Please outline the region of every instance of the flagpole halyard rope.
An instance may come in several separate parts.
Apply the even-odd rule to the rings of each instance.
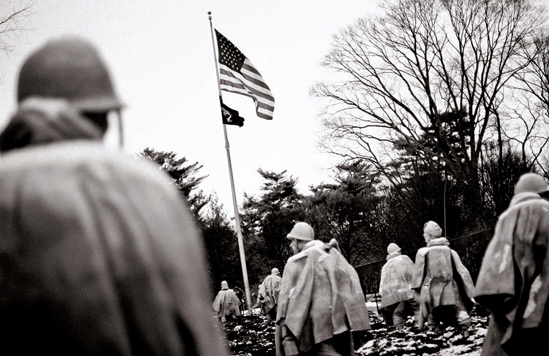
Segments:
[[[244,248],[237,202],[234,182],[228,137],[226,126],[224,123],[223,127],[228,165],[230,181],[233,201],[233,205],[235,217],[235,225],[237,233],[243,278],[245,289],[247,307],[251,316],[252,312],[252,308],[250,291],[245,256]],[[214,35],[211,12],[209,10],[208,15],[210,25],[214,57],[214,60],[216,68],[217,81],[219,97],[222,97],[220,85],[219,74],[215,45]],[[221,108],[221,100],[220,102],[220,110]]]

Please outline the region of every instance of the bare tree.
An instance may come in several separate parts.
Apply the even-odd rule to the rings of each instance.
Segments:
[[[28,21],[28,17],[33,14],[32,8],[35,4],[36,0],[25,0],[21,1],[17,0],[0,0],[0,50],[6,54],[10,53],[14,50],[16,42],[21,34],[27,29]]]
[[[533,113],[529,116],[534,118],[545,126],[545,128],[549,128],[549,36],[546,29],[539,31],[534,41],[535,46],[531,47],[523,52],[526,59],[530,61],[531,65],[524,71],[519,74],[518,79],[519,84],[516,88],[520,95],[527,98],[528,102],[528,108]],[[528,124],[528,122],[523,122],[523,127],[531,137],[535,137],[538,144],[534,146],[539,149],[534,154],[535,159],[541,158],[545,163],[538,166],[543,170],[546,177],[549,177],[549,172],[547,169],[547,154],[544,154],[543,150],[548,144],[549,137],[547,130],[539,130],[540,125]],[[525,145],[524,140],[521,144]]]
[[[360,19],[334,37],[331,51],[325,58],[323,65],[336,71],[336,81],[316,84],[311,91],[313,95],[329,100],[323,115],[324,135],[321,144],[328,151],[349,159],[361,158],[375,165],[391,180],[386,164],[394,159],[393,145],[398,140],[423,153],[426,158],[435,157],[444,161],[450,173],[462,181],[473,206],[483,207],[478,170],[484,142],[495,139],[500,145],[512,138],[523,147],[538,150],[546,144],[531,140],[542,136],[539,115],[524,117],[526,104],[514,95],[520,75],[530,69],[540,50],[536,43],[540,31],[545,23],[545,13],[533,2],[525,0],[386,0],[382,6],[383,14]],[[465,112],[465,118],[454,125],[455,140],[449,134],[441,118],[444,114]],[[508,122],[509,117],[525,124],[522,129]],[[540,101],[534,95],[531,100]],[[434,143],[434,147],[424,143]]]

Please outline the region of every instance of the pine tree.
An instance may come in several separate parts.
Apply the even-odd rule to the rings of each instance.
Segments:
[[[204,167],[197,162],[191,164],[186,157],[178,158],[176,153],[172,152],[156,151],[152,148],[145,148],[139,155],[147,158],[154,162],[171,177],[173,185],[180,191],[183,197],[188,203],[193,214],[198,221],[201,219],[200,214],[201,210],[208,204],[208,199],[202,190],[197,191],[199,185],[208,175],[199,176],[198,173]]]

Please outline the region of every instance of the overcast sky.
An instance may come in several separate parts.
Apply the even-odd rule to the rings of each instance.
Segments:
[[[357,19],[375,10],[375,1],[343,0],[281,0],[275,1],[241,0],[171,0],[153,1],[137,0],[119,1],[95,0],[38,0],[16,51],[9,56],[0,55],[1,82],[0,89],[0,125],[4,124],[15,109],[15,87],[18,69],[27,55],[50,38],[68,34],[81,35],[91,40],[98,46],[109,65],[118,92],[127,105],[123,115],[125,122],[125,151],[136,153],[148,147],[164,151],[172,151],[204,166],[201,173],[210,175],[201,186],[206,193],[216,192],[231,217],[233,213],[226,154],[218,100],[215,66],[210,29],[207,12],[212,10],[213,26],[235,44],[257,68],[273,92],[276,101],[273,121],[257,119],[252,99],[230,93],[223,93],[224,101],[246,119],[244,127],[227,126],[238,202],[242,205],[243,193],[258,194],[262,180],[256,169],[275,171],[287,170],[289,174],[299,178],[299,190],[307,194],[309,185],[330,181],[331,168],[338,159],[322,153],[314,146],[319,128],[319,102],[308,95],[310,85],[328,76],[320,63],[329,50],[332,36]]]

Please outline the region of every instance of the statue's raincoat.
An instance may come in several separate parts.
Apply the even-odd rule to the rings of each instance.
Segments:
[[[385,307],[391,305],[414,298],[414,293],[411,288],[414,267],[414,263],[407,255],[401,255],[400,252],[396,252],[387,256],[387,262],[382,268],[380,285],[381,307]]]
[[[509,207],[499,218],[494,235],[486,251],[477,281],[475,300],[488,309],[491,313],[489,326],[481,355],[546,355],[548,351],[547,340],[549,333],[549,203],[534,193],[521,193],[514,196]]]
[[[219,291],[212,305],[212,307],[217,314],[219,319],[223,319],[227,316],[232,315],[236,316],[240,316],[240,311],[239,306],[240,302],[235,292],[231,289],[226,289]]]
[[[314,345],[330,339],[337,334],[352,330],[356,331],[370,329],[370,323],[364,296],[357,273],[336,248],[317,240],[314,240],[306,244],[303,251],[291,257],[284,268],[282,288],[280,293],[277,317],[277,334],[276,339],[277,355],[285,355],[283,350],[298,349],[300,353],[309,351]],[[288,330],[293,337],[285,338]]]
[[[14,150],[4,154],[0,160],[0,348],[14,354],[89,355],[134,355],[138,353],[154,355],[222,355],[227,354],[210,316],[210,297],[200,234],[188,209],[166,175],[151,162],[103,147],[99,142],[72,140]]]
[[[461,260],[456,252],[448,247],[449,242],[445,237],[432,239],[425,248],[421,248],[416,255],[412,288],[419,293],[420,312],[418,324],[421,329],[429,314],[438,306],[463,304],[467,311],[471,310],[474,304],[472,300],[475,288],[469,272],[466,267],[462,264]]]
[[[261,295],[260,299],[263,300],[262,304],[263,312],[268,313],[274,306],[278,304],[279,294],[281,289],[282,283],[282,278],[277,275],[270,274],[272,275],[267,276],[259,287],[259,294]]]

